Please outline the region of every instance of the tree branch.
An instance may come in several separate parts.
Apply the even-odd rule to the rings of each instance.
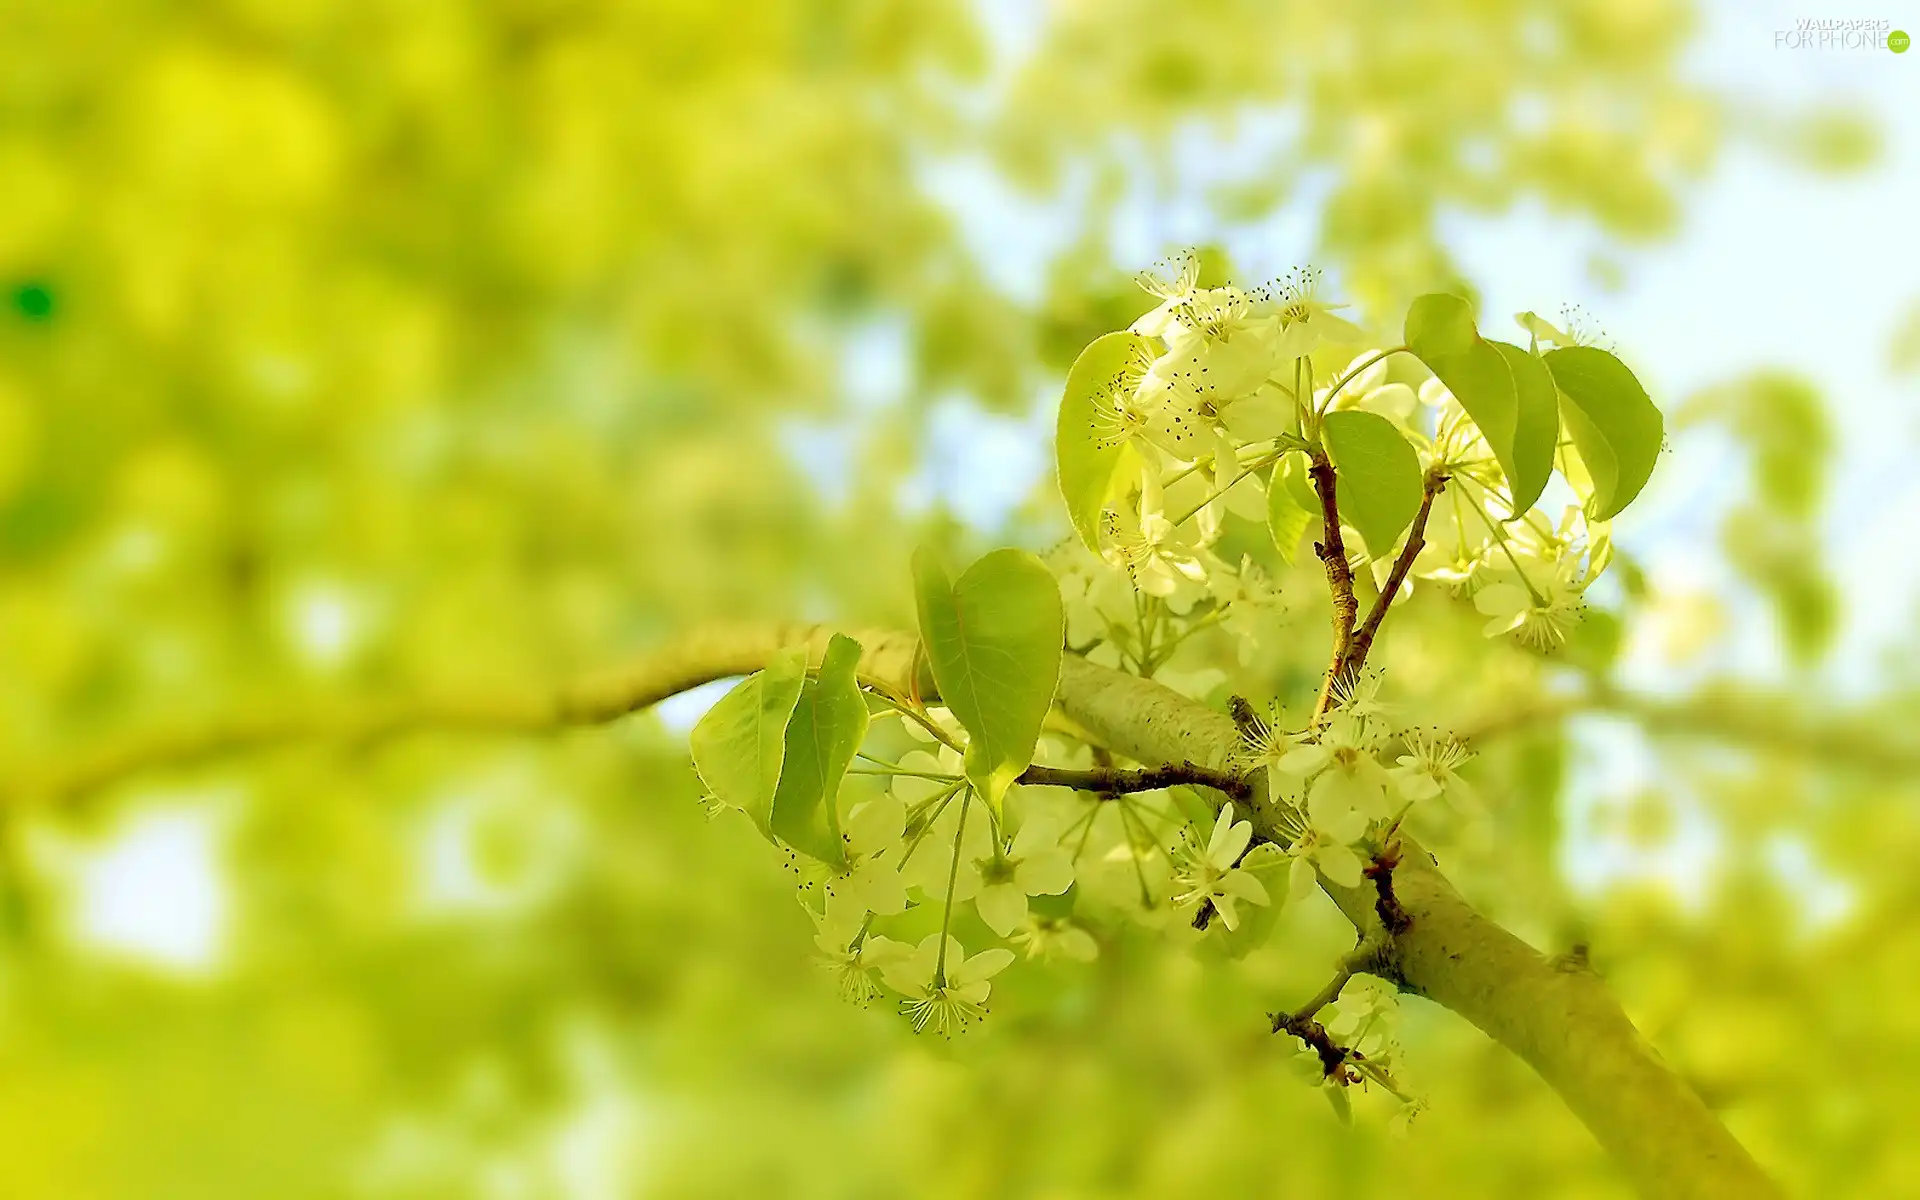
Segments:
[[[1551,961],[1470,906],[1448,883],[1424,848],[1402,835],[1403,857],[1393,872],[1395,896],[1410,921],[1404,933],[1387,933],[1376,911],[1379,895],[1372,884],[1348,890],[1323,879],[1321,885],[1359,930],[1385,933],[1388,949],[1380,971],[1403,987],[1451,1009],[1529,1063],[1562,1097],[1646,1195],[1656,1197],[1775,1197],[1781,1193],[1685,1082],[1649,1047],[1594,974]],[[1228,764],[1240,741],[1233,719],[1152,682],[1069,657],[1064,662],[1056,703],[1111,748],[1136,759]],[[1258,780],[1251,812],[1257,834],[1274,839],[1277,835]]]
[[[1340,960],[1330,981],[1316,994],[1294,1011],[1268,1013],[1271,1030],[1275,1035],[1283,1032],[1298,1038],[1319,1056],[1324,1073],[1344,1084],[1358,1081],[1358,1076],[1344,1068],[1349,1058],[1357,1057],[1357,1052],[1336,1042],[1316,1017],[1326,1007],[1336,1001],[1354,974],[1382,972],[1388,951],[1388,940],[1376,930]]]
[[[380,703],[313,702],[277,711],[228,714],[146,730],[41,766],[0,768],[0,803],[75,804],[126,777],[153,771],[189,767],[230,755],[307,742],[366,745],[417,732],[532,734],[605,724],[707,682],[757,671],[777,649],[805,644],[811,664],[819,664],[835,628],[792,621],[710,626],[611,669],[590,672],[552,685],[516,690],[443,690]],[[933,689],[913,635],[889,630],[853,631],[863,646],[860,674],[885,681],[901,695]]]
[[[1362,669],[1382,623],[1424,545],[1424,533],[1434,502],[1450,477],[1434,470],[1426,475],[1422,501],[1410,527],[1406,540],[1378,597],[1357,632],[1353,635],[1339,670],[1350,677]]]
[[[1241,801],[1251,799],[1253,786],[1245,776],[1231,771],[1217,770],[1186,761],[1139,769],[1097,768],[1089,770],[1073,770],[1033,765],[1027,768],[1015,782],[1031,786],[1055,786],[1113,795],[1154,790],[1185,784],[1209,787]]]
[[[1316,449],[1312,452],[1309,473],[1321,503],[1323,527],[1322,538],[1315,543],[1316,554],[1323,562],[1331,595],[1333,643],[1330,659],[1311,723],[1317,723],[1325,712],[1331,699],[1333,684],[1347,661],[1358,609],[1338,511],[1336,473],[1324,450]]]
[[[1376,887],[1345,888],[1322,879],[1322,887],[1367,939],[1385,939],[1377,973],[1452,1010],[1527,1061],[1566,1101],[1647,1195],[1665,1197],[1770,1197],[1779,1192],[1701,1101],[1640,1036],[1594,975],[1573,960],[1549,960],[1468,905],[1415,842],[1403,837],[1404,855],[1392,872],[1395,896],[1409,923],[1397,934],[1380,921]],[[322,733],[372,737],[431,727],[516,732],[602,723],[704,682],[752,672],[781,647],[804,642],[818,658],[832,630],[820,625],[767,625],[707,629],[617,670],[497,703],[463,699],[398,705],[362,720],[243,721],[209,725],[182,737],[141,739],[9,787],[10,794],[68,800],[134,771],[198,761],[211,754]],[[1134,761],[1191,764],[1228,777],[1242,739],[1233,719],[1152,681],[1104,668],[1069,654],[1062,664],[1055,705],[1102,745]],[[911,634],[863,632],[861,673],[905,694],[936,698]],[[1248,808],[1258,836],[1279,838],[1257,774]]]

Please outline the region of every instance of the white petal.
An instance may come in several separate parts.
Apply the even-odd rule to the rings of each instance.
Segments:
[[[1275,765],[1281,770],[1296,776],[1308,776],[1324,767],[1331,757],[1331,748],[1318,744],[1300,744],[1287,751]]]
[[[1304,854],[1294,858],[1289,870],[1288,889],[1290,900],[1296,902],[1304,898],[1313,890],[1317,883],[1316,872],[1312,860]]]
[[[1245,871],[1256,872],[1276,867],[1284,861],[1286,856],[1280,847],[1271,842],[1263,842],[1253,847],[1242,859],[1240,869]]]
[[[862,804],[849,815],[845,831],[852,849],[862,855],[870,855],[892,847],[901,840],[905,821],[905,806],[895,794],[884,794]]]
[[[1333,882],[1349,888],[1358,887],[1364,878],[1360,859],[1346,846],[1323,845],[1316,850],[1317,866]]]
[[[1274,388],[1263,388],[1247,396],[1234,401],[1220,414],[1227,429],[1233,436],[1244,442],[1259,441],[1275,437],[1294,428],[1296,408],[1292,400]]]
[[[1215,909],[1230,932],[1236,930],[1239,924],[1236,902],[1230,894],[1216,894],[1213,899]]]
[[[954,967],[950,958],[949,978],[957,984],[968,985],[983,982],[990,979],[1015,961],[1015,954],[1004,948],[993,948],[980,953]]]
[[[1009,883],[1000,883],[981,889],[974,902],[981,919],[998,934],[1006,937],[1025,920],[1028,912],[1027,896],[1016,886]]]
[[[1496,583],[1482,589],[1474,598],[1475,608],[1486,616],[1511,619],[1518,616],[1530,605],[1530,597],[1522,587],[1508,583]]]
[[[1098,945],[1090,933],[1076,925],[1062,931],[1059,935],[1059,950],[1064,957],[1081,962],[1092,962],[1098,957]]]
[[[1357,325],[1337,315],[1324,307],[1309,318],[1309,323],[1316,327],[1317,334],[1326,341],[1337,344],[1359,344],[1370,340],[1368,333]]]
[[[851,891],[854,898],[872,912],[882,915],[892,915],[904,911],[909,903],[906,884],[896,869],[883,861],[865,865],[855,874]]]
[[[1015,869],[1015,881],[1020,891],[1027,895],[1059,895],[1072,886],[1074,875],[1072,860],[1067,852],[1056,847],[1020,860]]]
[[[1343,844],[1354,842],[1365,833],[1368,821],[1353,800],[1353,792],[1346,772],[1335,770],[1322,775],[1314,784],[1308,802],[1309,819],[1315,830],[1336,842]]]
[[[1253,904],[1265,906],[1270,904],[1270,898],[1263,884],[1255,877],[1242,870],[1237,869],[1227,873],[1221,880],[1220,886],[1223,891]]]

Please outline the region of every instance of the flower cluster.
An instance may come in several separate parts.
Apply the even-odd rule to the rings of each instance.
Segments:
[[[1119,503],[1108,509],[1102,526],[1102,556],[1145,594],[1192,603],[1212,574],[1205,550],[1218,540],[1227,511],[1260,521],[1266,517],[1264,472],[1288,449],[1301,447],[1303,397],[1311,391],[1310,357],[1326,345],[1364,344],[1368,335],[1319,297],[1320,275],[1298,270],[1275,284],[1247,291],[1232,287],[1199,288],[1197,260],[1189,254],[1164,271],[1141,275],[1140,282],[1160,303],[1131,326],[1152,348],[1114,378],[1098,405],[1095,422],[1107,441],[1125,445],[1132,470],[1124,476]]]
[[[834,667],[855,740],[846,793],[808,798],[831,807],[826,836],[765,797],[764,759],[720,764],[712,775],[783,849],[806,851],[791,855],[824,962],[849,1000],[894,1003],[916,1029],[950,1036],[986,1014],[996,978],[1018,959],[1092,961],[1123,924],[1204,933],[1244,949],[1260,944],[1269,914],[1318,887],[1356,890],[1394,867],[1400,827],[1416,804],[1479,808],[1461,770],[1473,756],[1452,736],[1399,727],[1366,654],[1398,595],[1422,580],[1478,610],[1486,633],[1546,652],[1564,645],[1612,551],[1608,525],[1587,515],[1619,511],[1622,469],[1597,490],[1578,449],[1603,449],[1616,469],[1636,454],[1637,490],[1658,451],[1657,431],[1621,384],[1587,421],[1562,440],[1545,427],[1556,399],[1628,374],[1585,340],[1530,313],[1518,317],[1536,352],[1479,338],[1463,298],[1422,296],[1407,324],[1410,346],[1384,350],[1320,294],[1320,276],[1303,270],[1264,288],[1202,287],[1194,256],[1141,278],[1155,305],[1125,333],[1103,337],[1076,363],[1062,410],[1059,477],[1078,536],[1041,564],[1004,559],[976,584],[1004,589],[977,613],[1047,611],[1041,633],[971,621],[966,641],[946,576],[916,564],[924,643],[935,680],[966,720],[853,675],[861,647],[836,636],[808,684],[809,657],[792,651],[712,734],[759,750],[765,712],[810,696],[814,721]],[[1196,787],[1163,786],[1179,766],[1127,772],[1071,720],[1042,723],[1064,632],[1066,650],[1202,698],[1227,679],[1214,665],[1227,637],[1247,667],[1304,606],[1269,571],[1293,570],[1309,528],[1327,573],[1316,607],[1335,601],[1335,652],[1311,715],[1296,724],[1234,704],[1243,742],[1224,779],[1188,764],[1185,775],[1241,800],[1213,806]],[[1386,985],[1353,976],[1374,959],[1356,956],[1309,1007],[1276,1017],[1343,1113],[1350,1086],[1377,1084],[1414,1111],[1392,1080],[1394,997]],[[992,737],[968,662],[990,662],[1011,679],[1033,658],[1031,724],[1020,739]],[[1460,386],[1483,416],[1505,397],[1534,432],[1523,446],[1512,419],[1497,449],[1440,375]],[[1454,370],[1466,355],[1491,355],[1512,367],[1513,388],[1484,372]],[[1006,771],[1005,743],[1040,738],[1028,762],[1052,771]],[[1531,502],[1559,475],[1559,520]],[[876,705],[901,722],[876,741],[867,736]],[[1522,389],[1523,366],[1561,391]],[[1246,535],[1266,523],[1273,557]]]
[[[1422,1102],[1404,1092],[1393,1076],[1401,1053],[1397,1037],[1399,1009],[1396,995],[1388,984],[1368,977],[1356,977],[1348,981],[1338,997],[1314,1015],[1342,1057],[1331,1067],[1317,1050],[1297,1040],[1287,1066],[1304,1081],[1320,1085],[1342,1120],[1350,1119],[1347,1088],[1377,1086],[1396,1101],[1393,1123],[1397,1130],[1403,1130],[1424,1106]]]
[[[1557,522],[1542,506],[1515,513],[1506,477],[1483,434],[1446,386],[1415,359],[1367,347],[1372,338],[1320,296],[1320,275],[1304,269],[1261,288],[1201,287],[1194,255],[1139,277],[1158,304],[1131,326],[1147,348],[1111,379],[1097,402],[1095,423],[1106,443],[1124,446],[1120,468],[1099,525],[1100,559],[1126,583],[1084,587],[1081,631],[1088,639],[1115,643],[1128,664],[1151,674],[1155,656],[1136,609],[1163,608],[1179,624],[1194,620],[1228,624],[1247,656],[1260,615],[1273,615],[1272,587],[1251,561],[1232,563],[1214,554],[1229,512],[1254,521],[1268,520],[1267,489],[1280,486],[1287,456],[1305,453],[1326,413],[1359,410],[1385,418],[1418,450],[1423,471],[1447,479],[1411,577],[1432,581],[1467,599],[1487,618],[1486,631],[1544,652],[1559,648],[1583,615],[1585,592],[1612,558],[1608,527],[1583,516],[1594,489],[1586,467],[1568,444],[1554,458],[1574,501]],[[1583,316],[1562,318],[1570,333],[1530,312],[1516,318],[1537,348],[1591,344]],[[1387,583],[1395,546],[1368,546],[1360,530],[1347,527],[1344,536],[1356,572],[1370,571],[1376,586]],[[1346,366],[1316,384],[1314,362],[1330,351]],[[1275,539],[1298,541],[1299,531],[1274,528]]]
[[[1283,731],[1255,718],[1244,734],[1243,765],[1266,773],[1275,824],[1290,840],[1282,849],[1289,861],[1288,897],[1298,899],[1323,878],[1342,887],[1359,887],[1368,861],[1388,843],[1413,804],[1445,796],[1460,809],[1477,805],[1469,785],[1456,773],[1472,756],[1457,740],[1420,731],[1396,730],[1379,695],[1380,676],[1369,672],[1336,688],[1335,704],[1321,721],[1296,734]],[[1390,768],[1382,759],[1395,746],[1401,750]]]

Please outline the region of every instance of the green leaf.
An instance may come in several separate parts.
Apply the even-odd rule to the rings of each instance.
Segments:
[[[772,832],[792,847],[822,861],[838,865],[846,862],[839,827],[837,796],[840,784],[865,734],[870,717],[856,677],[862,648],[855,640],[836,634],[831,640],[816,677],[805,682],[786,729],[785,762],[772,803],[770,824]]]
[[[914,570],[921,635],[941,698],[970,735],[965,761],[968,777],[997,812],[1008,787],[1030,763],[1037,738],[1057,686],[1064,638],[1064,611],[1056,581],[1038,558],[1022,550],[999,550],[980,558],[953,584],[935,556],[924,549],[914,556]]]
[[[1479,337],[1470,303],[1461,297],[1445,294],[1430,294],[1417,297],[1410,308],[1403,328],[1407,346],[1445,384],[1483,434],[1501,466],[1516,500],[1516,512],[1526,511],[1517,502],[1535,480],[1538,466],[1531,456],[1537,445],[1537,416],[1526,425],[1525,450],[1515,453],[1522,425],[1515,379],[1507,358],[1497,345]],[[1551,445],[1547,449],[1550,469]],[[1537,478],[1544,487],[1544,475]]]
[[[1537,502],[1551,476],[1560,427],[1559,404],[1552,375],[1540,358],[1516,345],[1495,340],[1488,342],[1502,355],[1511,373],[1517,407],[1509,481],[1512,494],[1512,511],[1515,517],[1528,511]]]
[[[1343,518],[1353,523],[1365,541],[1371,557],[1378,558],[1390,552],[1420,507],[1424,492],[1418,454],[1390,421],[1376,414],[1358,410],[1341,410],[1325,414],[1322,433],[1338,477],[1337,496]]]
[[[1319,517],[1319,506],[1306,480],[1305,456],[1289,454],[1277,464],[1267,492],[1269,529],[1274,543],[1284,562],[1291,565],[1295,562],[1301,540],[1306,530]]]
[[[1125,443],[1100,424],[1101,401],[1111,393],[1115,379],[1143,354],[1146,339],[1128,331],[1109,333],[1087,345],[1069,371],[1057,419],[1056,438],[1056,467],[1058,481],[1074,528],[1088,548],[1098,553],[1098,530],[1103,506]]]
[[[1543,359],[1566,403],[1562,409],[1566,425],[1594,483],[1588,511],[1595,520],[1609,519],[1627,506],[1641,491],[1651,474],[1659,454],[1664,433],[1662,416],[1631,371],[1612,354],[1594,347],[1576,346],[1552,350]]]
[[[705,785],[720,801],[747,814],[764,835],[771,836],[771,810],[784,759],[786,729],[805,681],[806,659],[804,648],[796,647],[776,654],[765,669],[752,675],[721,698],[693,728],[689,740],[694,765]]]

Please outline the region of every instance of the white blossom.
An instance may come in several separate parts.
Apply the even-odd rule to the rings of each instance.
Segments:
[[[1267,906],[1271,901],[1264,887],[1252,873],[1238,865],[1252,840],[1251,822],[1235,821],[1232,802],[1223,805],[1204,848],[1191,842],[1183,843],[1175,874],[1175,907],[1194,907],[1210,902],[1230,931],[1238,927],[1238,901]]]

